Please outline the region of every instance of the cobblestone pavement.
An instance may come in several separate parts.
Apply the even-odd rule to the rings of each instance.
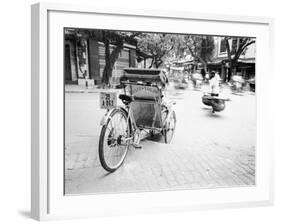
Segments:
[[[177,117],[177,125],[175,134],[172,144],[165,144],[158,141],[157,136],[153,139],[141,141],[142,149],[130,148],[124,163],[116,172],[109,174],[101,167],[97,154],[99,129],[99,122],[104,111],[97,110],[98,105],[97,94],[80,94],[70,93],[66,95],[66,129],[65,170],[65,194],[75,194],[109,192],[155,191],[162,190],[208,188],[224,187],[247,186],[255,184],[255,108],[255,95],[246,94],[242,96],[230,95],[232,101],[227,104],[224,112],[214,114],[201,103],[202,92],[188,90],[170,91],[169,98],[176,101],[175,110]]]

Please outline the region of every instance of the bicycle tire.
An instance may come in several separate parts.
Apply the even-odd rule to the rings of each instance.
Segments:
[[[171,128],[166,126],[171,124],[169,122],[171,121],[166,120],[164,131],[164,140],[166,144],[172,143],[171,142],[172,140],[174,135],[176,124],[176,115],[174,111],[173,110],[171,116],[170,114],[170,119],[173,118],[174,125],[173,126],[172,133],[171,133],[169,137],[168,135],[168,131],[170,131],[169,128]]]
[[[125,119],[127,121],[128,116],[126,112],[123,110],[116,108],[111,113],[108,120],[106,122],[102,127],[99,140],[99,159],[102,166],[105,170],[109,172],[113,172],[117,170],[123,163],[127,154],[129,145],[129,142],[125,147],[125,149],[119,161],[114,165],[109,164],[109,163],[106,158],[105,153],[104,145],[105,141],[104,142],[106,133],[108,126],[112,120],[115,115],[116,117],[116,114],[120,113]],[[126,131],[128,131],[127,135],[129,136],[131,130],[129,126],[130,124],[131,123],[127,122],[126,127]]]

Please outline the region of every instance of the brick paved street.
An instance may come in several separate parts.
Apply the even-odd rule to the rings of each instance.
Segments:
[[[237,95],[228,95],[232,101],[227,103],[225,111],[213,115],[210,110],[201,103],[202,92],[190,90],[174,90],[171,86],[168,97],[176,101],[175,109],[177,117],[177,123],[176,132],[172,144],[165,144],[157,141],[157,136],[153,141],[147,140],[141,141],[142,149],[131,148],[124,163],[116,172],[109,174],[102,168],[99,162],[97,153],[99,133],[100,128],[99,123],[105,111],[97,109],[99,104],[98,99],[98,93],[66,93],[66,114],[65,118],[66,128],[65,137],[66,141],[65,158],[65,190],[66,194],[73,194],[107,192],[152,191],[175,189],[186,189],[242,186],[255,184],[255,114],[255,96],[246,92],[243,96]]]

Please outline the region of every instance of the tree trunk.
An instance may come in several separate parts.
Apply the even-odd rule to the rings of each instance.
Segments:
[[[108,85],[109,84],[110,72],[111,65],[110,62],[111,64],[110,55],[110,44],[108,39],[106,33],[104,33],[103,40],[104,45],[105,49],[105,66],[103,71],[102,80],[102,84]],[[112,71],[111,72],[112,74]]]
[[[235,62],[233,63],[232,64],[232,74],[230,75],[235,76],[237,75],[237,63]]]
[[[207,64],[206,62],[203,66],[204,66],[203,70],[204,68],[204,73],[201,75],[203,76],[203,80],[206,80],[207,68]]]
[[[230,63],[230,70],[228,76],[228,82],[231,81],[232,76],[238,75],[237,74],[237,62],[236,61],[232,59]]]
[[[102,82],[104,85],[108,85],[110,84],[109,81],[112,76],[112,73],[114,65],[119,56],[120,53],[123,48],[123,42],[121,39],[110,55],[110,44],[108,39],[105,33],[104,37],[105,53],[105,66],[103,72],[102,78]]]
[[[112,70],[109,66],[105,66],[104,70],[103,71],[102,83],[105,85],[109,85],[109,80],[112,74]]]
[[[204,71],[205,71],[205,76],[207,72],[207,62],[204,61],[201,57],[197,57],[200,62],[202,63]],[[205,77],[202,78],[205,79]],[[203,76],[203,75],[202,74],[202,76]]]
[[[225,68],[224,78],[223,82],[226,83],[228,82],[229,70],[229,68]]]
[[[231,64],[228,68],[227,66],[226,73],[225,82],[230,82],[232,77],[232,66]]]
[[[232,63],[231,54],[230,47],[228,39],[230,38],[226,37],[225,36],[226,46],[227,54],[229,66],[227,68],[225,80],[225,82],[229,82],[231,79],[232,67]]]
[[[232,76],[236,76],[237,74],[237,67],[235,65],[232,70]]]

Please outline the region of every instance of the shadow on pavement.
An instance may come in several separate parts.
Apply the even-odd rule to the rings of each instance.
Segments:
[[[224,119],[225,117],[218,113],[212,113],[210,109],[210,112],[205,114],[206,117],[215,118],[217,118]]]
[[[163,135],[159,134],[154,134],[156,135],[146,137],[145,140],[153,141],[156,142],[163,143],[164,142],[164,138]]]
[[[202,107],[202,110],[211,111],[213,109],[210,107]]]

